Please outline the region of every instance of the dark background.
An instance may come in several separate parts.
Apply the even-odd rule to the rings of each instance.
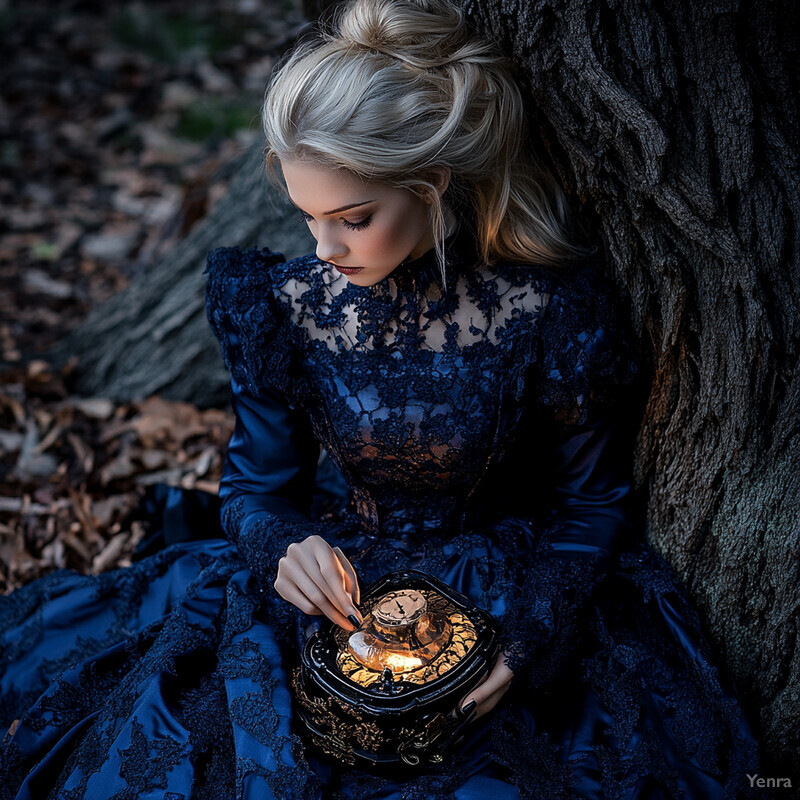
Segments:
[[[172,0],[103,3],[37,0],[0,4],[0,464],[0,590],[8,590],[60,566],[95,572],[126,563],[144,532],[128,518],[147,485],[160,481],[214,490],[232,423],[228,413],[158,400],[132,403],[80,399],[72,383],[73,362],[55,367],[44,356],[103,301],[120,290],[191,231],[226,192],[237,161],[260,136],[259,106],[274,58],[303,22],[299,2],[260,0],[195,0],[189,4]]]

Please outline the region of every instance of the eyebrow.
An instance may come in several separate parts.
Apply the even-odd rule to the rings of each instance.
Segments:
[[[374,202],[374,200],[367,200],[343,206],[327,212],[324,212],[323,216],[327,216],[342,212]],[[302,211],[299,206],[298,206],[289,198],[291,203],[297,208]]]

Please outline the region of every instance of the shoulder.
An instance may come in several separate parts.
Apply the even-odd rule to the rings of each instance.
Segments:
[[[207,276],[207,294],[213,299],[233,298],[253,292],[262,292],[268,289],[272,295],[277,295],[284,286],[291,281],[311,279],[313,275],[322,271],[322,266],[316,256],[310,254],[287,261],[283,255],[267,248],[243,250],[238,247],[220,247],[209,252],[205,272]]]
[[[465,295],[485,316],[490,323],[489,331],[493,339],[518,348],[521,340],[529,347],[531,337],[539,338],[550,325],[573,328],[582,320],[590,326],[592,317],[600,311],[608,292],[601,289],[602,278],[597,263],[587,261],[559,268],[533,263],[498,261],[488,265],[477,265],[465,272]]]
[[[237,247],[222,247],[209,252],[205,272],[207,280],[205,293],[207,320],[219,342],[224,363],[233,377],[255,391],[263,376],[272,369],[282,373],[289,358],[294,292],[291,288],[313,281],[312,276],[321,269],[319,262],[312,254],[288,261],[280,254],[267,249],[243,250]]]
[[[511,261],[500,261],[493,264],[490,269],[498,276],[517,287],[528,287],[543,294],[552,295],[567,294],[578,296],[583,293],[588,295],[598,288],[611,293],[612,287],[604,275],[604,262],[597,254],[591,254],[558,266]]]
[[[567,325],[571,327],[601,323],[606,327],[614,327],[622,322],[624,316],[616,289],[604,275],[602,261],[596,254],[560,267],[514,262],[500,262],[491,267],[496,279],[507,287],[508,297],[522,310],[532,310],[537,312],[539,326],[543,330],[551,326]]]
[[[637,370],[628,319],[615,286],[604,276],[602,261],[594,255],[561,269],[536,265],[504,263],[495,267],[498,274],[521,294],[522,302],[530,307],[534,297],[538,303],[534,325],[526,325],[525,365],[533,371],[536,403],[555,412],[563,419],[584,422],[618,397],[621,390],[632,382]]]
[[[560,283],[554,291],[542,320],[539,344],[539,402],[567,421],[584,423],[622,406],[638,372],[635,343],[629,323],[629,314],[624,311],[617,292],[609,281],[592,265],[588,265]]]
[[[567,272],[537,264],[506,261],[498,261],[486,266],[473,268],[466,276],[467,295],[498,325],[503,339],[528,337],[541,328],[551,305],[561,303],[568,296],[579,296],[584,293],[576,278]]]
[[[247,317],[251,321],[258,320],[262,327],[274,325],[282,318],[291,317],[294,306],[303,298],[307,299],[314,289],[323,285],[329,272],[313,253],[287,261],[283,255],[267,248],[243,250],[237,247],[222,247],[212,250],[208,255],[206,270],[206,304],[209,320],[214,326],[214,318],[235,322],[237,318]]]

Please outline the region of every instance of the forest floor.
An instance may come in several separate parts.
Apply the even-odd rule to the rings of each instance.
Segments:
[[[59,567],[95,573],[128,563],[147,530],[134,513],[147,486],[158,482],[215,491],[233,421],[228,412],[150,398],[138,403],[116,404],[103,397],[77,397],[71,383],[74,361],[59,369],[45,359],[47,350],[81,322],[89,311],[126,286],[136,272],[184,237],[227,191],[227,166],[260,137],[259,104],[275,56],[304,22],[297,0],[196,0],[188,6],[179,0],[139,0],[104,4],[82,0],[30,0],[22,5],[0,0],[0,255],[0,592],[8,591]]]

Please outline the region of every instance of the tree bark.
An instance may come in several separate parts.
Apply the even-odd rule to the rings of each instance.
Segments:
[[[465,0],[470,25],[497,41],[513,59],[530,108],[532,145],[553,164],[575,205],[605,246],[609,274],[629,303],[649,392],[637,442],[635,479],[646,539],[681,575],[738,687],[763,744],[763,775],[792,775],[800,753],[797,713],[800,690],[800,649],[798,645],[800,549],[800,265],[797,235],[800,213],[798,174],[797,16],[790,2],[607,0]],[[227,395],[226,380],[202,313],[202,263],[210,246],[263,242],[294,255],[311,246],[284,242],[285,211],[264,213],[264,180],[251,154],[224,205],[168,257],[95,314],[61,352],[81,356],[84,390],[129,399],[154,392],[202,404],[219,402]],[[307,0],[317,13],[333,5],[325,0]]]
[[[268,184],[263,165],[263,145],[259,143],[244,155],[231,180],[230,191],[209,216],[161,260],[144,269],[129,286],[91,313],[80,327],[48,355],[57,363],[76,357],[76,382],[81,394],[101,395],[120,401],[138,400],[154,394],[173,400],[183,400],[201,407],[226,404],[229,399],[229,378],[221,362],[218,344],[206,321],[204,300],[205,278],[203,273],[208,252],[218,246],[269,247],[291,258],[313,250],[313,241],[304,225],[299,225],[297,211],[278,190]]]
[[[512,2],[467,0],[465,7],[476,30],[495,39],[513,59],[530,102],[534,145],[551,160],[605,245],[610,273],[629,302],[650,390],[637,444],[635,477],[649,544],[666,558],[684,580],[732,674],[754,721],[761,724],[766,775],[793,775],[800,751],[797,717],[800,688],[799,606],[800,528],[800,275],[797,232],[800,215],[798,175],[797,13],[788,2],[604,2],[596,0]]]

